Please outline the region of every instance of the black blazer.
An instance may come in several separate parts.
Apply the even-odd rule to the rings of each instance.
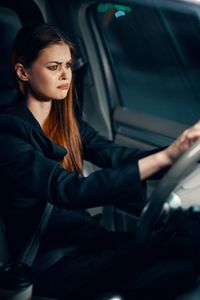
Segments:
[[[83,145],[83,151],[84,159],[89,161],[103,168],[86,177],[81,176],[78,172],[68,172],[61,166],[60,161],[67,152],[64,148],[51,142],[49,138],[45,135],[37,121],[21,99],[17,104],[0,115],[0,189],[1,193],[0,204],[0,212],[10,234],[11,242],[19,244],[29,236],[42,214],[46,202],[48,201],[58,208],[62,208],[66,215],[73,221],[73,217],[79,219],[80,215],[80,210],[96,206],[107,205],[118,203],[126,197],[131,201],[142,201],[142,189],[138,171],[138,166],[137,162],[139,158],[148,154],[142,152],[137,149],[133,150],[117,145],[105,138],[99,135],[96,131],[83,121],[80,121],[80,128]],[[76,211],[79,217],[75,216]]]

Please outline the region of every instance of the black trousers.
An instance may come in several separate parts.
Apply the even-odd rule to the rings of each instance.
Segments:
[[[98,233],[96,238],[94,237],[86,242],[78,249],[66,257],[63,258],[41,276],[34,286],[39,294],[67,300],[90,300],[95,299],[97,295],[109,292],[119,292],[128,300],[150,299],[155,300],[174,299],[177,294],[191,287],[199,273],[199,243],[194,239],[188,238],[184,236],[178,237],[171,237],[166,240],[153,242],[143,247],[136,245],[134,238],[134,233],[129,233],[111,232],[103,230],[101,234]]]

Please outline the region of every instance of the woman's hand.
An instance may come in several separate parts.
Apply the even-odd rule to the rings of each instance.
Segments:
[[[186,130],[176,139],[174,143],[172,143],[169,147],[164,150],[165,156],[166,154],[166,158],[169,162],[169,165],[172,165],[185,151],[189,149],[189,148],[194,142],[200,138],[200,121],[199,121],[191,127]]]
[[[164,150],[161,151],[154,154],[141,159],[138,162],[139,171],[141,180],[144,180],[164,168],[169,167],[197,140],[200,138],[200,121],[193,126],[184,131],[173,143]]]

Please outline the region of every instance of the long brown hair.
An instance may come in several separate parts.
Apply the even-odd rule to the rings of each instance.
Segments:
[[[83,169],[82,152],[82,147],[80,134],[77,122],[74,113],[73,93],[72,92],[73,87],[71,83],[68,93],[65,99],[57,101],[53,99],[50,113],[43,127],[43,129],[49,138],[54,142],[67,149],[67,153],[62,162],[64,168],[69,171],[77,171],[81,173]],[[46,24],[24,27],[18,33],[13,46],[12,57],[12,68],[16,84],[19,92],[25,96],[27,91],[27,83],[19,79],[16,74],[15,69],[16,63],[20,63],[25,67],[30,67],[39,55],[39,52],[50,45],[55,44],[64,43],[69,46],[71,52],[72,60],[74,59],[74,48],[72,45],[56,27]]]

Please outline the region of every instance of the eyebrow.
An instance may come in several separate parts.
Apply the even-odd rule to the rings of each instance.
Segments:
[[[47,63],[55,63],[59,65],[63,64],[61,63],[63,62],[55,61],[50,61]],[[65,63],[71,63],[72,61],[72,59],[70,59],[70,60]]]

